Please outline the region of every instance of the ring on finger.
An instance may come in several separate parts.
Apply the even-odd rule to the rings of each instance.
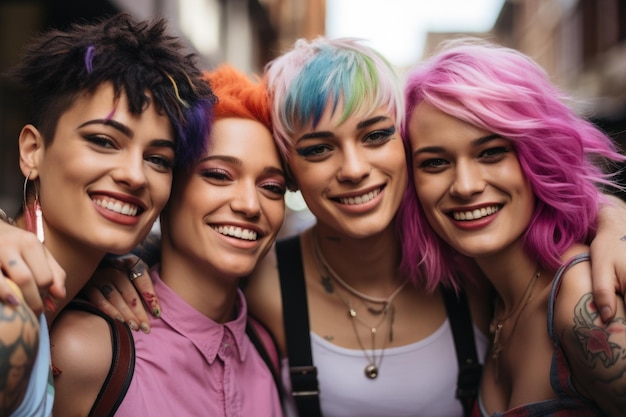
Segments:
[[[143,275],[144,271],[144,269],[142,265],[141,265],[130,268],[129,273],[128,271],[129,278],[131,282]]]

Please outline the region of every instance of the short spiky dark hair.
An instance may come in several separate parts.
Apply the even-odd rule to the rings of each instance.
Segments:
[[[165,20],[147,21],[135,21],[128,14],[122,13],[93,23],[85,24],[74,24],[68,31],[50,30],[35,38],[27,47],[22,61],[8,73],[23,87],[31,102],[29,121],[39,129],[47,142],[52,140],[59,118],[73,103],[80,93],[93,93],[102,83],[110,82],[114,87],[116,99],[123,93],[128,97],[130,113],[139,114],[146,108],[151,99],[147,92],[151,93],[156,110],[169,118],[176,135],[176,159],[179,164],[188,165],[204,150],[212,119],[212,112],[215,98],[208,84],[201,80],[200,72],[195,63],[195,54],[184,54],[186,46],[180,39],[167,34]]]

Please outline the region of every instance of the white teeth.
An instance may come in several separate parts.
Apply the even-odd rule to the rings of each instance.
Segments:
[[[257,239],[257,232],[247,229],[242,229],[241,227],[227,226],[213,226],[213,229],[219,233],[228,236],[234,237],[245,240],[256,241]]]
[[[489,216],[495,213],[500,210],[500,206],[491,206],[487,207],[484,207],[480,209],[476,209],[471,211],[457,212],[453,212],[453,218],[458,221],[469,220],[477,220],[481,218]]]
[[[342,204],[353,205],[359,204],[363,204],[368,202],[377,196],[380,192],[380,188],[375,190],[357,197],[339,198],[339,200]]]
[[[118,213],[130,216],[136,216],[138,211],[138,207],[127,203],[122,203],[121,201],[109,199],[97,199],[93,200],[95,204],[108,210]]]

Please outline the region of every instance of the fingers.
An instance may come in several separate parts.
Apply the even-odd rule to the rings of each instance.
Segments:
[[[145,304],[152,315],[156,317],[160,317],[161,309],[154,287],[149,275],[147,265],[140,261],[132,268],[128,275],[135,279],[129,280],[134,286],[136,290],[141,296]]]
[[[49,311],[54,311],[55,305],[53,298],[61,299],[65,296],[65,273],[54,259],[32,233],[5,224],[0,241],[0,275],[13,281],[21,291],[25,302],[36,314],[40,314],[44,308]],[[5,301],[11,303],[15,294],[9,290],[7,285],[0,283],[0,298]],[[49,291],[52,298],[48,297]]]
[[[93,285],[88,285],[85,289],[85,293],[89,301],[97,307],[103,312],[110,317],[121,322],[125,322],[125,319],[121,312],[110,302],[107,299],[100,288]],[[107,285],[112,285],[110,284],[106,284],[102,286],[104,287]],[[108,294],[108,288],[106,291]]]
[[[593,299],[600,314],[603,321],[608,322],[613,318],[616,311],[617,299],[616,291],[617,291],[616,285],[617,279],[615,272],[612,268],[592,262],[592,277]]]
[[[620,200],[614,197],[606,196],[610,203],[600,205],[598,216],[598,230],[590,246],[592,274],[592,282],[594,302],[604,321],[613,320],[618,302],[623,303],[626,287],[626,258],[624,254],[626,250],[626,205]],[[621,297],[615,296],[620,293]]]
[[[48,249],[44,247],[46,253],[46,257],[52,273],[52,283],[49,288],[49,292],[51,296],[57,299],[62,299],[66,297],[66,287],[65,289],[66,274],[62,267],[58,264]]]
[[[122,283],[128,280],[123,272],[113,268],[103,268],[97,270],[92,277],[90,286],[87,292],[90,301],[97,305],[106,314],[118,320],[126,322],[132,330],[139,330],[142,322],[134,312],[127,302],[122,294],[122,290],[118,288],[117,283]],[[147,322],[143,321],[143,329],[149,330],[149,325],[146,329]],[[139,299],[138,295],[134,298]],[[135,289],[130,285],[133,291]]]
[[[114,284],[119,293],[122,298],[122,302],[132,313],[143,332],[149,332],[149,318],[137,290],[127,275],[120,271],[116,271],[115,275],[111,277]],[[135,282],[140,279],[151,281],[147,272],[136,278]]]

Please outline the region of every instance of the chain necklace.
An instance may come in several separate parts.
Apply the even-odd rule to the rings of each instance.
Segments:
[[[495,314],[495,312],[500,305],[500,296],[496,300],[496,305],[494,311],[494,315],[489,328],[491,334],[493,334],[492,349],[491,356],[494,361],[494,370],[496,382],[499,378],[499,356],[500,354],[506,346],[516,329],[522,314],[532,298],[532,293],[535,285],[541,275],[541,270],[537,270],[531,277],[528,284],[515,308],[506,316],[498,319]],[[505,322],[515,315],[518,310],[519,311],[511,328],[509,335],[506,340],[501,340],[501,332]]]
[[[312,243],[316,260],[319,267],[323,286],[327,293],[335,293],[341,300],[348,310],[348,316],[351,320],[352,326],[358,343],[368,363],[364,370],[366,377],[370,379],[377,379],[387,343],[393,341],[393,325],[395,314],[395,309],[392,303],[409,281],[405,281],[399,286],[387,297],[383,298],[370,296],[355,289],[342,279],[330,266],[322,254],[315,229],[312,234]],[[349,298],[343,297],[339,292],[334,290],[333,280],[339,284],[343,289],[360,299],[370,314],[380,317],[375,325],[371,326],[358,315]],[[376,337],[378,330],[386,321],[388,325],[388,334],[383,340],[383,345],[378,356],[376,354]],[[357,322],[370,330],[371,340],[371,350],[366,349],[358,331]],[[371,306],[367,303],[383,305],[377,308]]]

